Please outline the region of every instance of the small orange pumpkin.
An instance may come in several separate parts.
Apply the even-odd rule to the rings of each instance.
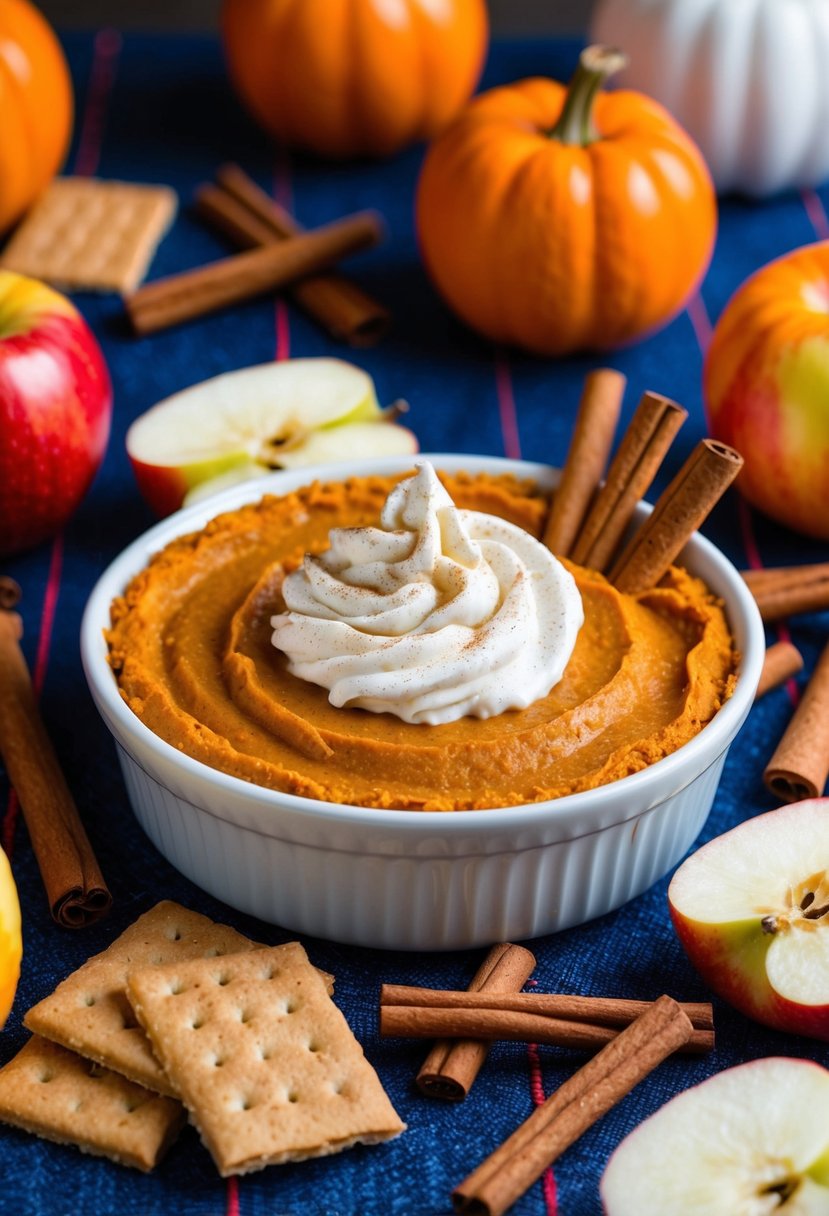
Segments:
[[[431,138],[453,117],[470,96],[478,80],[487,45],[488,24],[485,0],[225,0],[222,12],[223,37],[232,80],[256,119],[279,141],[334,158],[387,155],[416,140]]]
[[[417,229],[425,266],[447,302],[468,324],[495,341],[516,344],[539,354],[556,355],[583,349],[605,349],[625,344],[666,323],[684,304],[708,268],[716,232],[716,201],[709,173],[696,146],[661,106],[632,91],[597,94],[605,78],[624,64],[624,56],[603,47],[586,48],[569,89],[545,79],[530,79],[490,91],[475,99],[429,149],[417,189]]]
[[[3,0],[0,11],[0,233],[18,219],[59,169],[66,152],[71,132],[73,109],[72,87],[68,69],[61,47],[49,24],[28,0]]]

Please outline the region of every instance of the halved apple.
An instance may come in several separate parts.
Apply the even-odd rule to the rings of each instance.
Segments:
[[[345,361],[331,358],[311,358],[280,361],[251,367],[206,380],[155,405],[132,424],[126,436],[127,451],[142,494],[160,516],[177,509],[197,486],[201,496],[274,469],[356,457],[415,453],[419,447],[413,432],[397,424],[398,410],[381,410],[370,375]]]
[[[693,964],[712,989],[746,1015],[774,1028],[829,1041],[829,798],[802,801],[755,817],[709,842],[684,861],[669,884],[668,898],[671,917],[678,935]]]
[[[611,1155],[599,1186],[606,1216],[768,1216],[779,1211],[797,1216],[825,1216],[829,1209],[829,1071],[812,1061],[774,1057],[760,1059],[728,1069],[675,1097],[631,1132]]]

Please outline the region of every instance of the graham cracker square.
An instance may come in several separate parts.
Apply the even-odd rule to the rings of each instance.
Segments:
[[[93,957],[58,985],[54,992],[32,1007],[24,1016],[24,1025],[30,1030],[107,1067],[154,1091],[175,1096],[176,1092],[160,1066],[126,996],[126,976],[131,967],[152,966],[193,957],[213,958],[234,952],[254,949],[258,945],[229,926],[220,925],[171,901],[162,901],[136,920],[106,950]]]
[[[22,221],[0,257],[0,267],[46,281],[59,289],[130,293],[143,279],[157,246],[175,216],[178,201],[175,192],[166,186],[152,186],[80,177],[64,177],[53,180]]]
[[[103,1156],[146,1172],[155,1166],[185,1123],[185,1112],[179,1102],[149,1091],[57,1045],[33,1035],[16,1056],[0,1070],[0,1120],[49,1140],[76,1145],[84,1152]]]
[[[271,1165],[335,1153],[360,1142],[373,1143],[393,1138],[404,1130],[373,1068],[299,942],[215,959],[195,959],[129,971],[127,994],[167,1073],[177,1089],[222,1176],[247,1173]]]

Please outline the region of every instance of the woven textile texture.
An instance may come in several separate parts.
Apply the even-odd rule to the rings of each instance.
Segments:
[[[98,952],[157,899],[171,897],[270,944],[292,935],[236,913],[202,893],[170,867],[142,834],[130,811],[112,743],[88,696],[79,658],[78,629],[86,597],[103,567],[153,521],[136,490],[123,447],[129,422],[159,399],[206,377],[275,357],[339,353],[372,373],[383,404],[404,396],[422,450],[518,456],[560,464],[566,453],[583,376],[602,359],[541,360],[495,349],[456,323],[435,295],[418,261],[413,228],[413,188],[423,153],[419,147],[382,163],[333,166],[276,153],[245,115],[227,84],[219,45],[213,38],[126,36],[105,32],[66,37],[78,104],[78,123],[68,171],[175,186],[181,213],[152,263],[153,278],[221,256],[227,248],[190,214],[193,190],[225,160],[235,159],[310,226],[367,206],[381,210],[390,233],[383,247],[354,259],[348,268],[395,311],[394,331],[376,348],[355,353],[337,346],[289,304],[265,299],[141,341],[130,337],[117,297],[74,297],[102,343],[116,385],[114,425],[106,460],[86,501],[61,538],[5,566],[24,588],[25,649],[41,688],[42,709],[115,898],[111,917],[84,933],[62,932],[50,920],[24,825],[0,772],[0,815],[22,901],[25,934],[23,972],[13,1013],[0,1040],[0,1064],[25,1041],[21,1014],[92,953]],[[378,1039],[377,994],[381,981],[464,988],[480,962],[481,951],[426,955],[371,951],[307,939],[305,946],[316,965],[336,974],[336,997],[409,1129],[395,1142],[223,1182],[192,1129],[187,1129],[158,1170],[147,1176],[0,1128],[0,1213],[18,1216],[162,1216],[433,1216],[450,1211],[449,1191],[578,1064],[561,1050],[498,1045],[465,1104],[448,1106],[416,1095],[411,1082],[426,1048],[414,1043]],[[738,283],[767,260],[828,233],[829,192],[784,195],[764,204],[725,200],[715,258],[698,299],[664,331],[608,360],[627,375],[626,420],[645,388],[681,401],[691,412],[656,486],[661,489],[705,430],[701,396],[702,353],[711,327]],[[664,991],[684,1000],[707,997],[669,926],[665,878],[631,904],[597,922],[535,942],[540,990],[650,997]],[[626,1133],[670,1096],[728,1065],[765,1055],[805,1056],[829,1064],[827,1047],[763,1030],[717,1002],[718,1046],[713,1057],[671,1059],[576,1144],[513,1208],[516,1216],[599,1216],[598,1181],[609,1154]],[[757,706],[730,752],[704,839],[772,806],[760,774],[792,710],[786,689],[778,689]],[[704,528],[738,565],[826,560],[826,547],[808,543],[741,508],[732,491]],[[577,42],[497,43],[491,50],[484,86],[542,73],[566,79],[575,65]],[[811,669],[828,630],[825,616],[797,619],[791,630]]]

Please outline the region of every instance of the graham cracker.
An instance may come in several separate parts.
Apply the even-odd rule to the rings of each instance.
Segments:
[[[57,986],[53,993],[31,1008],[24,1017],[24,1026],[36,1033],[120,1073],[131,1080],[160,1093],[175,1096],[175,1091],[156,1059],[146,1035],[137,1022],[125,991],[127,972],[132,967],[145,967],[194,957],[209,958],[257,948],[258,944],[232,929],[170,901],[163,901],[141,916],[101,953],[91,958]]]
[[[186,1116],[180,1103],[145,1089],[57,1045],[34,1035],[14,1058],[0,1070],[0,1120],[49,1140],[76,1145],[84,1152],[108,1157],[119,1163],[148,1171],[157,1164],[182,1127]]]
[[[222,1176],[247,1173],[265,1166],[332,1154],[360,1142],[373,1143],[393,1138],[405,1129],[347,1023],[298,942],[215,959],[194,959],[130,971],[127,983],[128,997]]]
[[[0,258],[1,267],[47,281],[56,287],[71,290],[130,292],[143,280],[157,246],[176,214],[177,194],[167,186],[152,186],[80,177],[56,178],[45,190],[11,238]]]

